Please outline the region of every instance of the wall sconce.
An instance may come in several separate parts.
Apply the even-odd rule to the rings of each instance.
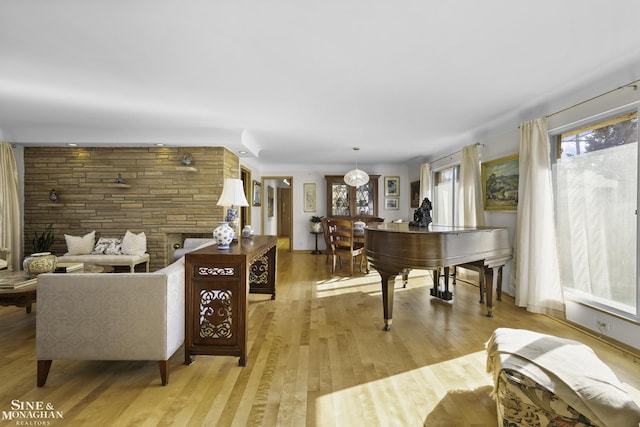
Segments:
[[[55,189],[53,189],[49,192],[49,196],[48,196],[50,201],[55,203],[56,202],[57,202],[59,197],[58,196]]]
[[[188,154],[183,155],[181,159],[181,164],[185,166],[190,166],[194,163],[193,161],[193,157],[191,153],[186,153]]]
[[[125,183],[124,179],[120,173],[119,172],[115,180],[115,183],[119,184],[123,184]]]

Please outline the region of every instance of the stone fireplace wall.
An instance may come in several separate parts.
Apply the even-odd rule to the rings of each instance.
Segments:
[[[137,233],[145,232],[152,271],[171,263],[174,247],[183,236],[210,236],[212,231],[224,217],[224,208],[215,205],[222,191],[224,178],[239,178],[239,159],[233,152],[221,147],[139,147],[111,148],[24,147],[24,188],[25,254],[32,253],[32,239],[35,233],[40,233],[49,222],[54,225],[55,239],[52,250],[59,254],[66,252],[64,234],[80,236],[96,229],[96,237],[122,237],[127,230]],[[192,154],[193,164],[189,167],[182,165],[181,158],[187,154]],[[56,203],[49,200],[49,194],[54,188],[58,196]],[[125,183],[115,182],[119,174]]]

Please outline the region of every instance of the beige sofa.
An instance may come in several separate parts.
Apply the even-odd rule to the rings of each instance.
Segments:
[[[37,361],[37,384],[40,388],[46,383],[52,360],[60,359],[75,360],[158,360],[162,384],[167,385],[169,378],[169,359],[184,342],[185,318],[184,257],[170,265],[153,273],[93,274],[89,273],[71,274],[43,274],[38,276],[37,293],[36,357]]]

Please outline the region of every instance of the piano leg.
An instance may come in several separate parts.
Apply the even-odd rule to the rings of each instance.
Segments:
[[[411,270],[409,269],[404,269],[402,272],[403,289],[404,287],[405,289],[408,283],[408,276]]]
[[[385,272],[378,270],[381,276],[382,292],[383,305],[384,321],[385,324],[383,328],[384,331],[389,331],[391,327],[392,321],[393,304],[394,296],[394,285],[395,277],[397,274],[393,273]]]
[[[486,283],[484,271],[484,267],[476,271],[479,273],[479,278],[480,298],[479,302],[480,304],[484,303],[484,296],[486,287]]]
[[[501,265],[498,269],[497,279],[496,296],[497,301],[502,301],[502,296],[501,298],[502,290],[502,276],[503,268]]]
[[[484,268],[484,282],[486,294],[487,317],[493,317],[493,289],[496,289],[499,296],[501,296],[501,290],[498,290],[498,286],[502,284],[498,282],[498,279],[501,279],[502,273],[502,266],[493,268],[487,267]]]

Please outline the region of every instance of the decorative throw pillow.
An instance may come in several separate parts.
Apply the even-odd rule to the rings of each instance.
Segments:
[[[94,247],[95,241],[95,230],[81,237],[80,236],[64,235],[67,247],[67,255],[80,255],[91,254]]]
[[[123,241],[119,238],[112,238],[100,237],[93,250],[93,254],[116,255],[122,254],[121,246]]]
[[[122,244],[121,249],[123,254],[140,256],[145,254],[146,250],[146,236],[144,232],[142,232],[139,234],[135,234],[127,230],[122,240]]]

